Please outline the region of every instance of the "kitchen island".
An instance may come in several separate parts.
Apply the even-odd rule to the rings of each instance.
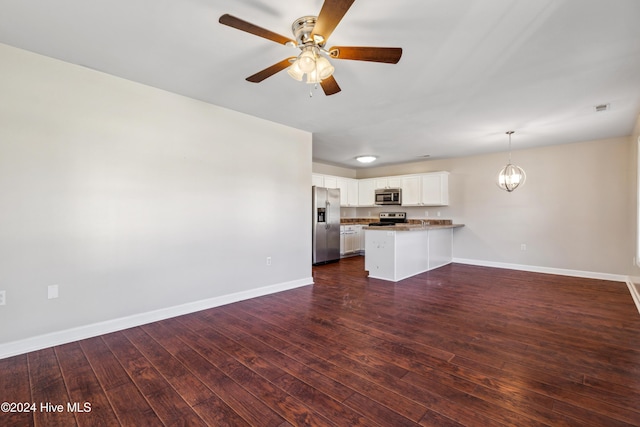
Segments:
[[[452,262],[453,230],[464,225],[460,224],[426,225],[398,225],[386,227],[363,227],[365,234],[365,268],[369,273],[369,277],[396,282],[401,280],[442,266]]]

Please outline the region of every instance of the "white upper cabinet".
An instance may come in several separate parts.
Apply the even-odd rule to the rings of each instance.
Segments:
[[[387,178],[375,178],[375,189],[381,189],[388,188],[388,182]]]
[[[312,174],[312,186],[323,187],[324,187],[324,175]]]
[[[312,186],[322,187],[329,188],[339,188],[337,183],[338,177],[327,175],[316,174],[312,174]]]
[[[362,179],[358,180],[358,206],[375,206],[375,195],[376,183],[377,179]]]
[[[374,178],[375,182],[375,189],[394,188],[401,188],[402,184],[402,176],[394,176],[392,177],[384,177]]]
[[[358,206],[359,191],[358,190],[358,180],[354,179],[337,177],[337,186],[340,190],[341,206],[346,207],[354,207]]]
[[[429,206],[444,206],[449,205],[449,197],[448,184],[449,172],[439,172],[422,175],[421,184],[422,205]]]
[[[324,186],[327,188],[339,188],[338,185],[338,178],[333,176],[326,176],[325,174],[324,179]]]
[[[402,206],[420,206],[422,201],[421,186],[421,175],[414,175],[412,176],[406,176],[402,178]]]
[[[444,206],[449,204],[448,183],[449,172],[435,172],[432,173],[404,176],[402,186],[403,191],[402,198],[402,206]]]
[[[445,206],[449,204],[449,193],[448,188],[449,172],[440,172],[362,179],[357,179],[317,174],[312,174],[312,185],[329,188],[340,188],[341,207],[370,207],[375,206],[375,190],[383,188],[402,188],[402,206]]]
[[[401,188],[402,184],[402,177],[398,176],[396,177],[389,177],[388,180],[388,188]]]

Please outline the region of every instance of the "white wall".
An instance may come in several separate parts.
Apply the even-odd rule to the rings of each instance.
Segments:
[[[639,198],[640,172],[639,168],[640,158],[638,150],[640,145],[640,116],[639,116],[629,142],[630,147],[629,166],[631,183],[628,196],[629,200],[629,227],[635,240],[630,243],[630,248],[636,260],[636,264],[629,273],[632,282],[635,287],[635,293],[637,297],[637,304],[640,304],[640,243],[638,234],[640,231],[640,202]],[[640,311],[640,305],[637,307]]]
[[[0,344],[175,306],[272,286],[298,286],[311,283],[310,189],[311,183],[311,134],[0,44],[0,290],[6,290],[7,306],[0,306]],[[59,299],[47,300],[47,285],[59,285]],[[272,257],[272,266],[266,266],[266,256]]]
[[[338,176],[348,178],[356,178],[356,170],[332,165],[330,165],[314,162],[312,165],[312,169],[313,173]]]
[[[441,208],[406,208],[411,218],[423,216],[424,210],[429,210],[431,218],[440,210],[443,218],[450,218],[466,227],[455,231],[454,258],[619,275],[630,275],[633,255],[631,251],[634,230],[630,229],[629,189],[635,175],[630,169],[631,144],[628,137],[517,151],[513,152],[513,161],[527,172],[527,184],[511,193],[501,191],[495,184],[496,174],[507,162],[507,153],[442,160],[436,160],[393,166],[358,170],[358,178],[362,178],[444,170],[450,171],[450,206]],[[358,216],[368,214],[369,208],[358,208]],[[521,244],[526,244],[526,251],[521,251]]]

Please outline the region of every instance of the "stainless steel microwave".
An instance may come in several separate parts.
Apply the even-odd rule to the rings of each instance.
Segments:
[[[402,192],[401,188],[386,188],[382,189],[375,189],[375,205],[401,205],[402,201]]]

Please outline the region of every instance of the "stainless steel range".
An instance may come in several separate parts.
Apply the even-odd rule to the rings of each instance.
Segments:
[[[403,223],[407,222],[406,216],[406,212],[381,212],[379,215],[380,222],[370,223],[369,226],[395,226],[395,224]]]

